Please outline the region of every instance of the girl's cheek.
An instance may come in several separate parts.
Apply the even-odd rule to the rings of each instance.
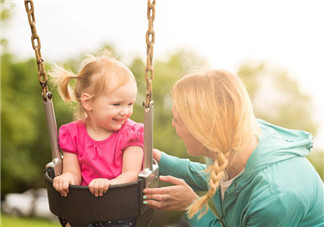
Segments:
[[[130,112],[126,117],[127,119],[131,117],[129,116],[131,116],[133,112]]]

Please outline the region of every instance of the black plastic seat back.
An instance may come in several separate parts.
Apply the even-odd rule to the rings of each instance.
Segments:
[[[70,223],[72,227],[86,227],[90,223],[96,221],[102,222],[105,221],[113,221],[131,218],[135,217],[135,227],[145,227],[150,225],[152,219],[153,211],[151,208],[145,207],[142,206],[143,191],[145,184],[144,180],[140,179],[135,182],[118,185],[111,185],[106,193],[100,197],[96,197],[90,193],[88,186],[70,186],[68,196],[63,198],[53,187],[53,182],[54,174],[53,169],[49,168],[44,171],[44,178],[45,178],[48,195],[50,211],[57,216],[66,220]]]

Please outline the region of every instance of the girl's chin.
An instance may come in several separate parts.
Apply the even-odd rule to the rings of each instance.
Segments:
[[[109,130],[115,131],[119,130],[121,128],[123,124],[123,123],[114,122],[114,124],[109,127],[111,129]]]
[[[123,125],[115,125],[111,127],[110,127],[112,131],[116,131],[120,129],[122,126]]]

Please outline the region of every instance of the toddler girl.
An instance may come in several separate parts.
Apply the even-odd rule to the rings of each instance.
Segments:
[[[78,103],[75,114],[77,120],[60,127],[59,132],[59,143],[60,147],[63,152],[63,171],[62,175],[55,177],[53,183],[54,188],[63,196],[67,196],[69,189],[69,184],[74,185],[88,185],[91,193],[95,196],[102,196],[108,189],[111,184],[118,184],[136,181],[142,166],[143,152],[143,142],[144,132],[143,125],[135,122],[129,119],[133,112],[133,106],[136,98],[137,90],[136,80],[130,70],[118,61],[112,58],[108,52],[105,52],[98,56],[90,56],[83,62],[81,71],[76,75],[66,69],[56,66],[51,74],[54,83],[58,88],[59,93],[63,100],[68,102],[75,101]],[[75,84],[74,89],[69,85],[71,80],[75,80]]]

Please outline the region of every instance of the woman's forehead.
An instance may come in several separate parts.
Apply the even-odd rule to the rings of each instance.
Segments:
[[[172,104],[172,110],[173,116],[175,111],[175,106],[176,105]]]
[[[178,112],[176,107],[173,103],[172,108],[172,113],[174,118],[178,118]]]

